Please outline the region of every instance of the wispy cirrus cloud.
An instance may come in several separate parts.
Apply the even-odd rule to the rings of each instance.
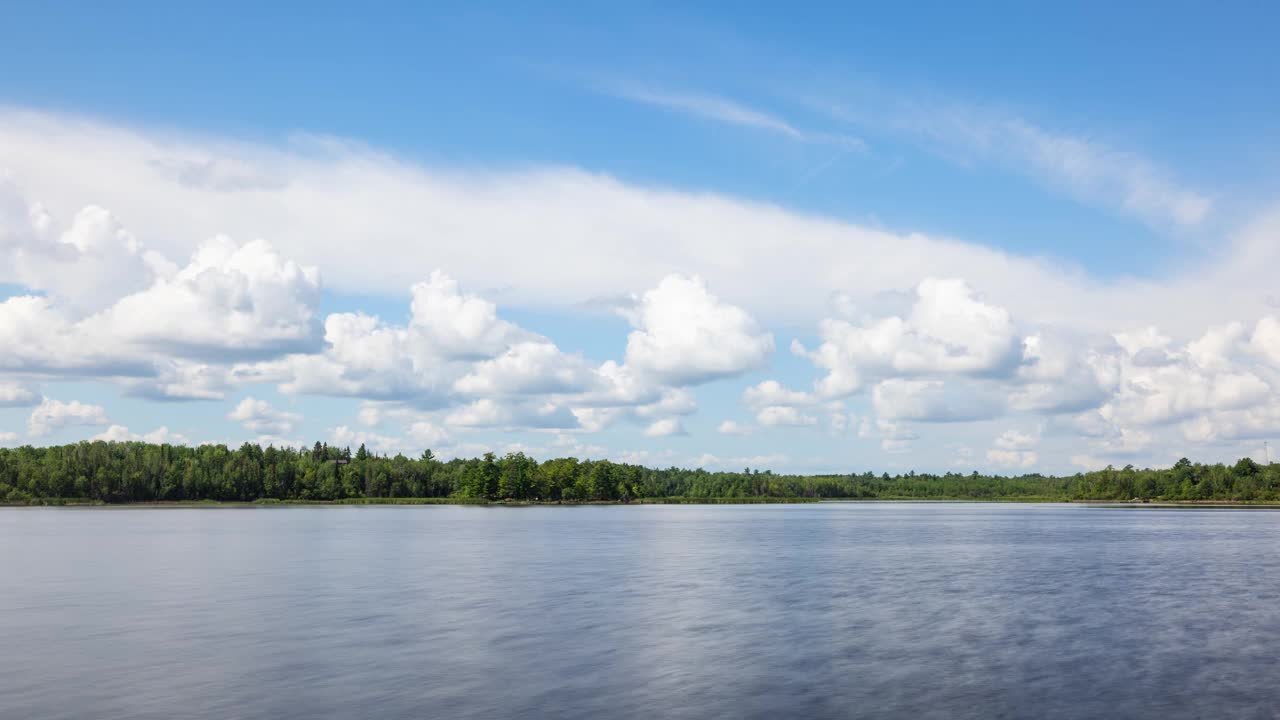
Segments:
[[[870,93],[852,100],[837,91],[798,97],[800,103],[856,128],[876,130],[899,136],[958,162],[982,162],[999,166],[1069,195],[1083,203],[1112,209],[1156,226],[1191,228],[1205,221],[1213,211],[1214,197],[1176,180],[1172,171],[1141,153],[1119,147],[1086,134],[1048,127],[1015,113],[983,109],[971,104],[948,100],[929,100],[891,93]]]
[[[626,100],[725,124],[769,132],[800,142],[832,145],[847,150],[863,150],[867,145],[862,139],[846,134],[811,131],[798,127],[790,121],[776,114],[747,105],[739,101],[715,94],[674,91],[636,84],[616,83],[612,84],[598,84],[594,87],[601,92]]]
[[[843,128],[831,131],[815,131],[801,127],[777,110],[766,110],[714,92],[689,92],[633,80],[592,82],[589,87],[603,94],[709,121],[771,133],[796,142],[828,145],[847,152],[867,150],[867,144],[856,132],[887,133],[891,138],[919,145],[959,163],[987,163],[1028,178],[1087,205],[1110,209],[1157,227],[1193,228],[1204,222],[1213,212],[1215,201],[1210,194],[1179,181],[1171,170],[1141,153],[1098,139],[1088,132],[1066,130],[1035,122],[1017,113],[993,110],[953,99],[936,99],[903,91],[857,91],[851,95],[836,89],[802,93],[783,90],[772,96],[798,113],[816,113]]]

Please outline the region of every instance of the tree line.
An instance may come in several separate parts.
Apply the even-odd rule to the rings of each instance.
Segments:
[[[1280,499],[1280,469],[1245,458],[1232,465],[1193,463],[1186,459],[1164,469],[1113,468],[1058,477],[1033,474],[1015,476],[951,473],[788,475],[765,470],[717,471],[671,467],[666,469],[569,457],[538,461],[521,452],[441,461],[429,449],[416,458],[378,455],[361,446],[355,451],[317,442],[311,449],[265,447],[247,443],[234,450],[223,445],[182,446],[165,444],[96,441],[46,447],[0,448],[0,502],[13,504],[76,501],[115,503],[166,501],[348,501],[377,498],[431,498],[481,501],[624,502],[663,499],[705,500],[836,499],[1110,500],[1223,501],[1272,501]]]

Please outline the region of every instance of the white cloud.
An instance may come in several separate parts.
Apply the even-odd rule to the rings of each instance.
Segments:
[[[236,383],[237,378],[234,370],[221,365],[178,359],[157,358],[154,363],[154,376],[128,379],[123,381],[127,394],[152,400],[161,401],[221,400],[227,391]]]
[[[579,355],[562,353],[552,342],[498,318],[495,305],[474,295],[464,295],[444,273],[433,273],[431,282],[415,285],[410,321],[404,326],[388,325],[377,318],[356,313],[334,313],[325,320],[325,349],[316,355],[293,354],[284,360],[257,364],[251,374],[260,381],[275,381],[286,394],[348,395],[381,402],[362,407],[360,423],[375,427],[390,410],[415,408],[420,412],[443,412],[431,422],[465,428],[600,430],[622,419],[651,424],[691,413],[697,408],[692,394],[685,388],[662,385],[664,380],[648,370],[609,361],[595,367]],[[659,338],[671,344],[671,329],[651,316],[641,322]],[[737,310],[726,313],[735,320]]]
[[[47,208],[38,204],[29,204],[16,187],[0,174],[0,261],[0,282],[13,282],[47,293],[60,303],[82,313],[102,307],[131,292],[140,290],[150,283],[156,270],[167,267],[158,254],[144,250],[139,242],[107,209],[94,205],[87,205],[77,213],[69,224],[61,227]]]
[[[986,455],[988,462],[1001,466],[1028,468],[1032,467],[1038,462],[1038,453],[1034,451],[1022,451],[1002,450],[995,447],[987,451]]]
[[[479,362],[465,375],[454,382],[453,387],[458,393],[470,395],[490,395],[569,393],[580,392],[597,382],[593,370],[581,356],[564,354],[552,343],[544,341],[527,341],[513,344],[497,357]]]
[[[130,433],[127,427],[120,425],[112,424],[105,431],[91,437],[90,441],[124,442],[138,439],[137,436]]]
[[[644,430],[643,434],[647,437],[663,437],[688,435],[680,421],[676,418],[665,418],[653,422]]]
[[[806,413],[795,407],[789,406],[766,406],[757,411],[755,419],[759,425],[768,427],[777,426],[809,426],[817,424],[817,417]]]
[[[549,402],[503,403],[487,397],[462,406],[448,413],[444,420],[447,427],[457,426],[475,428],[568,429],[578,427],[578,419],[569,409]]]
[[[428,281],[416,283],[412,288],[411,325],[413,342],[427,345],[432,353],[450,359],[480,359],[492,357],[508,347],[511,341],[522,334],[516,327],[498,318],[495,304],[475,295],[462,293],[457,282],[443,272],[433,271]]]
[[[17,444],[19,436],[17,433],[8,431],[0,431],[0,447],[11,447]]]
[[[916,287],[916,297],[907,315],[869,318],[860,324],[837,318],[826,319],[820,325],[822,344],[810,353],[796,343],[792,349],[809,358],[828,373],[817,385],[819,393],[827,397],[841,397],[859,390],[868,379],[889,375],[908,376],[934,373],[987,374],[1008,374],[1014,370],[1021,357],[1018,335],[1008,311],[980,300],[964,280],[926,278]]]
[[[1115,342],[1111,337],[1101,341],[1049,332],[1042,330],[1023,339],[1023,364],[1018,368],[1017,379],[1022,384],[1010,393],[1009,404],[1012,409],[1046,413],[1077,412],[1096,407],[1104,402],[1116,390],[1121,377],[1122,369]]]
[[[162,426],[148,433],[140,434],[132,433],[126,426],[112,424],[105,431],[89,438],[93,441],[121,442],[138,441],[155,444],[188,445],[193,444],[184,435],[170,431],[167,426]]]
[[[300,414],[275,409],[269,402],[251,397],[244,398],[227,416],[228,419],[241,423],[245,428],[255,433],[280,436],[292,433],[303,418]]]
[[[1272,374],[1244,353],[1245,333],[1237,323],[1225,326],[1211,327],[1197,339],[1180,346],[1163,337],[1153,328],[1137,333],[1120,333],[1115,337],[1125,352],[1119,358],[1120,380],[1115,393],[1102,408],[1104,417],[1122,424],[1160,424],[1185,420],[1201,413],[1240,410],[1257,405],[1268,399],[1272,386],[1261,376]],[[1151,360],[1152,350],[1158,350],[1162,358],[1156,361]]]
[[[1267,360],[1274,367],[1280,368],[1280,318],[1270,315],[1259,319],[1250,340],[1250,349]]]
[[[376,427],[382,424],[384,416],[385,404],[373,402],[362,402],[357,414],[357,421],[362,425],[369,427]]]
[[[774,348],[772,336],[760,330],[753,318],[739,307],[723,302],[709,292],[705,282],[698,276],[668,275],[654,288],[644,293],[626,314],[636,329],[629,334],[626,349],[626,366],[676,385],[696,384],[719,378],[731,377],[764,365]]]
[[[101,406],[86,404],[76,401],[65,402],[45,397],[28,418],[28,433],[33,437],[43,436],[55,429],[75,425],[107,425],[108,421],[105,409]]]
[[[1135,153],[1120,151],[1083,138],[1052,133],[1025,121],[1008,120],[1001,129],[1006,133],[998,142],[1005,150],[1027,164],[1031,171],[1065,187],[1086,200],[1117,205],[1120,209],[1150,221],[1188,226],[1200,223],[1212,210],[1213,200],[1205,194],[1178,186],[1166,177],[1165,173]]]
[[[449,440],[449,434],[442,428],[428,421],[418,421],[409,425],[406,431],[408,438],[421,447],[426,448],[439,445]]]
[[[1200,414],[1180,424],[1183,438],[1196,444],[1228,442],[1247,439],[1264,440],[1280,437],[1280,403],[1269,396],[1265,403],[1244,409],[1212,412]]]
[[[36,390],[29,385],[13,381],[0,380],[0,407],[19,407],[33,405],[39,401],[40,396]]]
[[[143,358],[129,353],[96,328],[77,324],[48,297],[28,295],[18,295],[0,302],[0,344],[5,350],[0,356],[0,371],[50,375],[71,375],[82,374],[113,377],[147,375],[153,372],[151,365]]]
[[[888,453],[902,453],[911,449],[913,441],[919,439],[919,435],[908,424],[886,420],[864,417],[859,420],[857,433],[860,438],[869,439],[879,439],[882,450]]]
[[[928,422],[959,422],[988,419],[1004,414],[1004,394],[997,390],[973,383],[893,378],[879,382],[872,391],[872,402],[878,416],[886,420]]]
[[[962,277],[985,292],[991,305],[1014,308],[1029,323],[1063,322],[1100,332],[1143,323],[1204,325],[1265,313],[1269,279],[1265,269],[1280,253],[1271,236],[1278,218],[1270,216],[1223,244],[1210,260],[1151,279],[1095,280],[1060,262],[1019,256],[943,237],[891,232],[818,218],[708,193],[690,193],[626,185],[608,177],[559,168],[506,172],[458,173],[414,166],[363,146],[327,138],[301,137],[279,147],[146,133],[68,117],[9,110],[0,113],[0,155],[23,192],[54,207],[79,207],[98,202],[126,220],[140,243],[172,257],[187,254],[192,237],[268,237],[285,257],[303,257],[318,264],[337,290],[376,294],[420,280],[423,267],[446,267],[465,284],[503,288],[505,303],[566,306],[637,289],[636,278],[661,277],[673,269],[700,274],[725,299],[768,322],[812,323],[833,291],[856,289],[855,300],[912,285],[922,277]],[[366,256],[398,258],[398,263],[350,263],[353,236]]]
[[[316,312],[320,286],[318,270],[283,259],[270,244],[260,240],[240,244],[222,235],[200,245],[188,265],[171,277],[161,277],[148,289],[122,298],[98,320],[118,339],[169,351],[180,356],[213,357],[240,354],[273,354],[315,346],[318,336]]]
[[[614,94],[628,100],[661,107],[734,125],[770,131],[798,140],[803,138],[804,134],[789,123],[774,115],[748,107],[732,100],[712,95],[668,92],[623,86],[614,88]]]
[[[986,452],[987,461],[999,466],[1029,468],[1034,466],[1038,460],[1038,454],[1035,449],[1039,442],[1038,438],[1030,434],[1012,428],[1003,433],[994,440],[992,448]]]
[[[753,467],[760,469],[775,467],[789,461],[789,456],[779,453],[722,458],[710,453],[704,453],[691,463],[695,467],[706,467],[737,470]]]
[[[758,409],[770,406],[785,406],[804,407],[813,405],[816,401],[815,397],[806,392],[790,390],[775,380],[767,380],[744,390],[742,399],[745,404],[754,409]]]
[[[641,418],[648,418],[691,415],[698,409],[694,394],[688,388],[664,388],[656,400],[652,402],[636,405],[634,409],[635,414]]]
[[[370,432],[353,430],[347,426],[338,426],[330,430],[330,444],[335,446],[354,447],[365,446],[367,450],[382,454],[388,454],[401,452],[406,444],[402,439]]]
[[[720,434],[742,436],[749,435],[753,429],[749,425],[745,425],[732,420],[725,420],[718,425],[717,430]]]
[[[1016,429],[1010,429],[1003,433],[994,440],[995,447],[1005,450],[1026,450],[1034,448],[1038,443],[1038,438],[1028,433],[1023,432]]]
[[[234,447],[241,442],[248,442],[259,446],[265,448],[272,446],[279,448],[299,448],[304,451],[310,447],[312,444],[300,438],[291,438],[272,435],[260,435],[246,440],[237,439],[233,442],[224,443]],[[206,442],[204,444],[210,444]]]
[[[241,245],[220,237],[201,245],[188,265],[180,270],[153,251],[142,251],[138,242],[102,207],[89,206],[79,213],[69,229],[58,238],[30,240],[22,227],[12,228],[0,212],[0,257],[9,252],[17,269],[12,279],[46,295],[18,295],[0,303],[0,339],[15,350],[0,361],[0,367],[32,373],[132,377],[132,393],[159,399],[209,399],[221,397],[223,382],[210,380],[208,367],[182,359],[191,356],[228,360],[239,355],[259,356],[314,345],[316,325],[313,316],[319,293],[317,271],[284,260],[265,242],[257,241]],[[42,206],[32,205],[34,233],[46,232],[55,221]],[[23,200],[10,198],[9,203],[21,205]]]
[[[173,432],[166,426],[162,426],[150,432],[145,433],[140,437],[146,442],[156,444],[161,444],[190,445],[191,443],[189,439],[180,433]]]
[[[865,127],[884,128],[914,137],[927,146],[939,149],[944,156],[964,162],[979,159],[1001,165],[1066,192],[1080,201],[1118,210],[1159,226],[1193,226],[1202,222],[1212,211],[1214,202],[1210,195],[1176,182],[1169,172],[1138,153],[1119,149],[1081,134],[1051,130],[1021,117],[987,111],[956,103],[921,102],[918,98],[882,97],[862,100],[863,110],[827,100],[810,102],[838,118]]]
[[[465,393],[531,392],[566,382],[556,361],[560,357],[552,344],[498,318],[495,305],[474,295],[462,293],[454,280],[439,271],[432,273],[429,281],[413,285],[410,320],[403,326],[388,325],[375,317],[359,313],[334,313],[324,320],[324,349],[319,355],[295,355],[275,366],[267,365],[266,373],[280,375],[284,392],[351,396],[436,403],[447,397],[455,383]]]
[[[643,87],[632,84],[613,84],[602,86],[604,92],[628,100],[730,125],[774,133],[796,141],[829,144],[848,150],[863,150],[866,146],[863,140],[841,133],[826,133],[802,130],[775,114],[767,112],[721,96],[703,93],[684,93]]]
[[[1077,268],[936,236],[891,232],[716,195],[631,185],[603,176],[562,168],[464,173],[419,167],[358,145],[309,136],[275,148],[136,131],[65,117],[0,110],[0,155],[17,191],[0,193],[0,260],[0,281],[22,283],[34,291],[0,301],[0,392],[59,379],[108,378],[131,395],[154,399],[217,399],[251,384],[275,383],[288,392],[339,395],[386,402],[374,421],[398,406],[427,414],[398,420],[439,429],[563,429],[576,435],[623,423],[670,426],[696,407],[686,388],[765,367],[774,348],[768,327],[810,327],[823,315],[816,350],[803,352],[823,373],[812,393],[761,383],[742,394],[761,424],[842,425],[849,411],[827,404],[867,388],[877,416],[867,431],[894,450],[911,443],[919,422],[1015,415],[1098,416],[1088,455],[1155,452],[1172,435],[1210,444],[1266,436],[1277,424],[1268,399],[1280,380],[1280,325],[1268,300],[1279,255],[1280,212],[1264,215],[1187,268],[1152,270],[1146,278],[1096,279]],[[581,311],[581,303],[615,303],[629,295],[632,332],[620,360],[595,364],[499,317],[496,305]],[[1194,220],[1196,200],[1149,182],[1150,194],[1094,158],[1079,167],[1059,158],[1043,161],[1142,215]],[[319,273],[302,260],[319,266],[338,292],[388,294],[388,288],[412,287],[408,321],[391,321],[358,312],[330,314],[318,338]],[[364,256],[397,258],[395,263],[352,263],[352,242]],[[185,268],[163,260],[192,256]],[[1065,419],[1054,427],[1084,433]]]

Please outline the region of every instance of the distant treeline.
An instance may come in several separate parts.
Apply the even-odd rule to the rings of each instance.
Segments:
[[[1169,469],[1112,468],[1060,478],[1033,474],[1010,477],[972,473],[789,475],[749,469],[733,472],[675,468],[659,469],[602,460],[552,459],[540,462],[522,453],[440,461],[428,450],[419,457],[384,456],[316,443],[310,450],[246,445],[234,450],[221,445],[184,446],[98,441],[59,446],[0,449],[0,503],[34,503],[76,500],[116,503],[159,501],[353,501],[372,498],[431,498],[578,502],[599,501],[760,499],[777,498],[837,499],[1164,500],[1270,501],[1280,499],[1280,469],[1243,459],[1233,465],[1192,463],[1184,458]]]

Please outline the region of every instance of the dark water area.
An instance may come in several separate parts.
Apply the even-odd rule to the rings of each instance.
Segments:
[[[1075,506],[875,503],[772,506],[394,507],[0,509],[0,718],[692,718],[1088,718],[1272,718],[1280,714],[1280,512],[1145,510],[1139,512]]]

